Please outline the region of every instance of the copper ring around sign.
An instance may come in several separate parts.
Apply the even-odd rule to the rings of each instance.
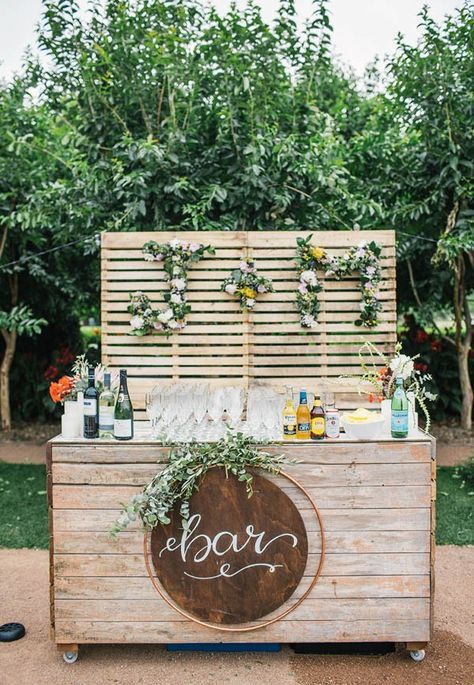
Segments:
[[[323,565],[325,553],[325,538],[321,515],[313,499],[306,489],[296,480],[285,472],[280,471],[278,475],[284,477],[298,488],[304,495],[310,503],[318,521],[321,537],[321,550],[319,563],[315,573],[309,586],[300,598],[292,605],[276,616],[270,619],[250,626],[234,627],[216,624],[201,620],[181,608],[170,599],[160,584],[152,569],[149,550],[150,542],[150,534],[147,530],[144,535],[144,555],[147,572],[155,588],[165,602],[172,608],[187,619],[202,626],[210,628],[218,631],[232,633],[242,633],[257,630],[268,626],[281,620],[294,610],[308,597],[316,583],[321,573]]]

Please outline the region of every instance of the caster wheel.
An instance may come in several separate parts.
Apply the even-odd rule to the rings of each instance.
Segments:
[[[64,652],[63,655],[63,659],[66,663],[71,664],[75,663],[77,661],[78,657],[78,652]]]
[[[410,656],[414,662],[420,662],[424,660],[425,658],[425,650],[421,649],[422,650],[416,650],[410,651]]]

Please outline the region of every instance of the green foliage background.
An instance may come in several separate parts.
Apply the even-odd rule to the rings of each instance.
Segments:
[[[314,0],[314,12],[302,33],[297,31],[294,0],[281,0],[275,23],[266,25],[257,6],[250,4],[243,10],[232,8],[222,17],[211,7],[194,0],[108,0],[104,3],[90,2],[86,22],[73,0],[44,0],[36,50],[26,55],[23,73],[0,88],[0,237],[7,230],[6,246],[0,258],[0,309],[9,306],[7,282],[13,271],[20,272],[20,300],[32,307],[35,316],[47,318],[51,327],[41,337],[53,350],[64,344],[77,346],[78,318],[97,310],[99,282],[98,246],[92,241],[12,266],[5,265],[29,254],[104,230],[240,230],[396,228],[399,232],[399,311],[412,310],[424,325],[435,311],[451,316],[452,273],[444,262],[434,266],[431,260],[455,202],[461,209],[445,250],[457,251],[460,243],[474,245],[472,193],[474,148],[472,127],[474,76],[472,42],[474,5],[468,0],[460,0],[460,8],[439,27],[424,9],[420,16],[420,43],[411,47],[400,37],[385,65],[371,65],[362,81],[332,56],[330,1]],[[15,410],[28,417],[40,408],[23,408],[25,398],[18,396]],[[415,274],[415,288],[410,284],[409,269]],[[467,280],[472,289],[472,269]]]

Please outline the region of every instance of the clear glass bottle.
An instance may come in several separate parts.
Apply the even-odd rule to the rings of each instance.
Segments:
[[[114,437],[118,440],[128,440],[132,439],[134,434],[133,415],[133,408],[128,390],[127,379],[127,374],[126,370],[120,370],[120,385],[114,412]]]
[[[93,439],[98,437],[98,394],[95,385],[95,374],[93,366],[89,366],[88,373],[88,386],[84,393],[83,409],[84,421],[84,438]]]
[[[396,379],[396,385],[391,404],[391,432],[392,438],[406,438],[408,435],[409,420],[408,422],[409,406],[408,399],[404,387],[403,377],[399,376]]]
[[[294,406],[291,389],[287,388],[286,402],[283,411],[283,440],[292,440],[296,439],[296,429],[297,423],[296,414],[296,410]]]
[[[99,397],[99,438],[114,438],[114,412],[115,398],[110,386],[111,384],[111,380],[110,373],[104,373],[104,388]]]
[[[325,419],[325,427],[326,437],[334,439],[340,437],[340,419],[339,410],[335,406],[334,394],[326,394]]]

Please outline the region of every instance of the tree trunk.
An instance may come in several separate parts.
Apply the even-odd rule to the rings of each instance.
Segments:
[[[471,347],[473,331],[472,328],[472,320],[468,301],[466,296],[465,283],[465,263],[463,254],[458,256],[454,268],[454,308],[456,333],[455,337],[461,393],[462,394],[461,425],[464,429],[471,430],[472,426],[473,391],[469,373],[469,355]],[[463,333],[463,322],[465,327],[464,336]]]
[[[11,414],[9,388],[9,376],[16,348],[17,336],[16,331],[9,332],[2,330],[2,334],[5,341],[5,353],[0,368],[0,406],[1,426],[2,430],[10,431],[11,427]]]

